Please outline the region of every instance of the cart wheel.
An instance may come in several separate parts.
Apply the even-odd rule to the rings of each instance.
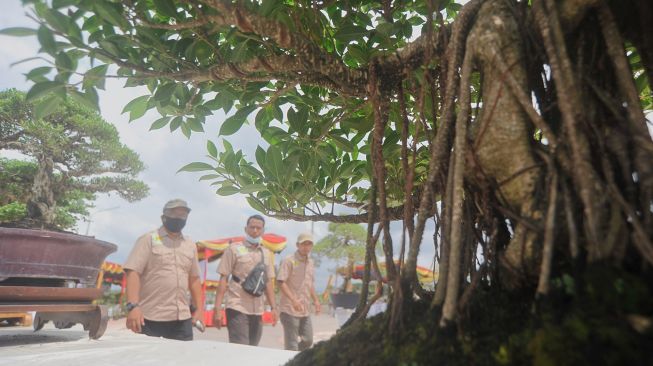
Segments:
[[[89,324],[89,338],[94,339],[99,339],[104,333],[106,329],[108,322],[109,318],[108,314],[107,307],[103,305],[99,305],[93,312]]]
[[[44,320],[41,316],[41,314],[37,312],[35,315],[33,322],[33,325],[34,331],[38,331],[43,328],[43,327],[48,321],[49,320]]]

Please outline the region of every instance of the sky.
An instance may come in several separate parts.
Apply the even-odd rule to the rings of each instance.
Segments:
[[[117,245],[119,249],[106,259],[118,263],[124,263],[134,243],[139,236],[160,226],[161,211],[165,202],[173,198],[184,198],[192,209],[187,225],[183,232],[194,240],[201,240],[242,235],[247,217],[257,212],[248,205],[244,195],[218,196],[208,182],[199,182],[200,173],[176,173],[179,168],[193,161],[206,161],[206,143],[209,138],[221,149],[222,143],[217,137],[219,128],[225,117],[223,113],[208,117],[204,127],[206,133],[194,133],[189,140],[179,130],[171,134],[167,128],[149,132],[150,124],[160,116],[153,110],[139,119],[129,123],[128,114],[120,114],[124,106],[134,98],[148,93],[146,88],[123,88],[124,80],[107,79],[105,91],[98,90],[102,117],[118,129],[122,143],[138,153],[147,168],[137,177],[151,187],[149,196],[138,202],[130,203],[115,195],[99,195],[91,212],[91,222],[78,222],[77,233],[90,235]],[[35,37],[11,37],[0,35],[0,90],[11,88],[27,91],[31,85],[22,75],[37,66],[42,66],[42,61],[33,61],[10,66],[14,62],[36,56],[39,46]],[[277,259],[293,254],[297,235],[304,231],[311,231],[311,223],[279,220],[266,217],[266,232],[287,236],[288,245]],[[25,16],[27,9],[22,7],[19,0],[5,0],[0,15],[0,29],[11,27],[27,27],[36,28],[33,21]],[[253,160],[253,152],[262,139],[253,126],[246,125],[229,140],[236,149],[241,149]],[[433,226],[428,226],[424,236],[425,240],[417,264],[427,267],[432,267],[434,250],[432,242]],[[316,272],[316,288],[319,292],[325,287],[329,274],[334,272],[337,263],[323,260]],[[316,242],[327,234],[327,223],[317,221],[313,226]],[[393,223],[391,229],[395,248],[400,244],[401,224]],[[209,266],[208,278],[216,278],[216,262]],[[6,152],[0,152],[0,156],[6,156]]]

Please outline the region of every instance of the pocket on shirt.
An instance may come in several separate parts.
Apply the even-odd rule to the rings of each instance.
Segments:
[[[238,257],[235,264],[232,274],[235,274],[240,277],[244,277],[242,279],[243,281],[245,276],[246,277],[249,272],[254,266],[253,260],[251,255],[243,255]]]
[[[179,258],[180,266],[189,273],[190,273],[192,264],[192,262],[194,259],[194,253],[191,253],[184,252],[180,253]]]
[[[244,265],[249,265],[253,260],[251,255],[242,255],[237,258],[237,264]]]
[[[166,247],[162,245],[153,245],[151,251],[154,263],[159,264],[169,264],[172,260],[173,254],[171,250]]]

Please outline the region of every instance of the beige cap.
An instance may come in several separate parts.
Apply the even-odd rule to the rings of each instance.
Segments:
[[[314,243],[313,236],[311,233],[306,232],[299,234],[299,235],[297,239],[297,245],[306,241],[311,241],[309,242]]]
[[[181,207],[187,209],[189,213],[191,210],[188,206],[187,202],[185,200],[179,199],[173,199],[169,201],[164,205],[163,209],[164,213],[166,210]]]

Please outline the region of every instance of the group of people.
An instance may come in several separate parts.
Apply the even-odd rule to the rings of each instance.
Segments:
[[[303,233],[298,236],[296,252],[282,261],[277,274],[270,258],[271,253],[260,242],[265,229],[265,219],[259,215],[252,215],[246,221],[244,241],[230,244],[221,257],[217,271],[220,277],[215,299],[213,323],[219,330],[223,323],[221,307],[224,299],[225,312],[229,342],[257,346],[262,336],[262,318],[265,308],[265,299],[271,308],[273,326],[279,317],[283,326],[285,350],[302,350],[312,346],[313,336],[310,309],[312,304],[317,315],[322,308],[314,288],[314,264],[310,256],[314,242],[311,233]],[[182,231],[191,210],[185,200],[175,199],[164,204],[161,227],[140,237],[136,242],[124,266],[126,274],[127,290],[127,328],[135,332],[157,337],[181,340],[193,340],[193,324],[203,327],[204,315],[196,245]],[[277,308],[274,286],[275,278],[280,290],[280,302]]]

